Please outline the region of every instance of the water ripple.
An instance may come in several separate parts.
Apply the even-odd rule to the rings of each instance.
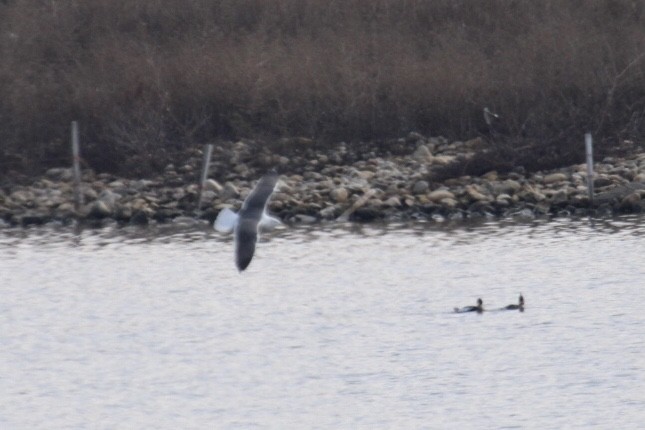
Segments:
[[[252,265],[242,276],[234,269],[231,238],[217,235],[206,225],[72,231],[64,228],[0,229],[0,328],[0,364],[0,428],[112,428],[127,425],[142,428],[246,428],[640,428],[643,419],[645,374],[643,329],[645,325],[642,252],[645,229],[642,217],[624,217],[612,220],[492,221],[464,224],[441,223],[294,226],[263,237]],[[479,296],[490,309],[515,302],[520,291],[527,300],[526,312],[451,313],[452,307],[472,304]]]

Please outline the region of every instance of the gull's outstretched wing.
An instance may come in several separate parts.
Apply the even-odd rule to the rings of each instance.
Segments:
[[[276,186],[278,179],[278,175],[275,171],[271,171],[262,177],[258,182],[255,187],[245,200],[239,213],[240,217],[254,220],[259,223],[267,203]]]
[[[235,230],[235,243],[236,265],[240,272],[246,269],[250,263],[254,253],[258,235],[258,226],[263,217],[266,205],[277,183],[278,177],[277,173],[272,171],[261,178],[258,183],[246,199],[243,204],[238,214],[239,218]]]
[[[244,219],[239,222],[236,229],[235,244],[235,252],[236,266],[240,272],[244,271],[250,263],[254,254],[256,244],[258,236],[257,227],[257,222],[253,222],[252,220]]]

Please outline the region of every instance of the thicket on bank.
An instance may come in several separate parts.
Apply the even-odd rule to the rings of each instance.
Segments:
[[[82,127],[84,159],[94,169],[137,174],[151,173],[187,149],[207,143],[260,135],[269,147],[277,136],[309,136],[324,147],[325,142],[368,140],[387,151],[387,139],[413,131],[462,139],[484,134],[493,145],[477,162],[455,167],[455,174],[520,164],[532,169],[581,161],[582,134],[592,130],[602,154],[618,149],[625,140],[640,141],[644,130],[645,94],[645,23],[643,2],[608,0],[501,1],[416,0],[228,0],[156,1],[118,0],[68,1],[6,0],[0,6],[0,171],[31,172],[69,160],[69,122],[78,119]],[[502,115],[492,134],[482,118],[484,106]]]

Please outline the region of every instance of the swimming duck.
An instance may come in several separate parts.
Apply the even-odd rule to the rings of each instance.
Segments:
[[[454,311],[458,313],[473,312],[481,313],[484,309],[483,308],[483,302],[481,298],[478,298],[477,302],[477,306],[466,306],[462,308],[454,308]]]
[[[518,304],[510,304],[500,310],[518,310],[523,311],[524,309],[524,299],[522,294],[520,294]]]

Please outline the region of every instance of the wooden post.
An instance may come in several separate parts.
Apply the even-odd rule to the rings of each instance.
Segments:
[[[593,150],[592,137],[591,133],[586,133],[585,136],[586,163],[587,165],[587,177],[588,193],[591,207],[594,203],[594,185],[593,178],[594,174],[593,167]]]
[[[83,204],[83,196],[81,190],[81,179],[80,158],[79,135],[77,121],[72,121],[71,126],[71,137],[73,161],[74,197],[74,206],[76,211],[78,212]]]
[[[205,147],[202,170],[199,185],[199,194],[197,210],[201,210],[203,195],[204,187],[208,177],[209,168],[214,144],[206,144]]]

